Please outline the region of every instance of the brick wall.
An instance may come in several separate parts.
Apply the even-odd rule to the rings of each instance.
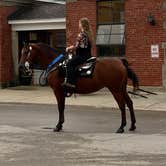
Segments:
[[[165,0],[126,0],[125,3],[125,9],[126,31],[126,56],[130,63],[132,68],[136,71],[140,79],[140,84],[146,86],[162,86],[162,67],[164,63],[164,51],[162,48],[162,42],[166,41],[166,32],[163,28],[164,16],[166,19],[166,10],[164,13],[163,3],[164,5]],[[82,17],[88,17],[92,23],[93,31],[96,32],[96,0],[67,0],[67,31],[67,45],[73,44],[75,40],[76,36],[78,32],[78,20]],[[160,50],[160,58],[151,58],[151,44],[159,44]],[[156,26],[151,26],[147,21],[147,17],[151,13],[155,16],[156,22]]]
[[[126,30],[126,56],[129,61],[131,65],[139,76],[141,85],[162,86],[162,66],[164,62],[164,50],[162,50],[162,42],[166,41],[166,34],[163,28],[163,16],[164,18],[163,4],[164,0],[129,0],[125,2],[125,8]],[[160,50],[160,57],[158,58],[151,58],[151,45],[153,45],[154,44],[159,44]],[[147,17],[151,12],[155,17],[156,21],[156,25],[155,26],[151,26],[147,21]]]
[[[95,37],[96,33],[96,1],[94,0],[81,0],[75,1],[67,0],[66,15],[66,25],[67,23],[66,31],[67,37],[66,35],[67,45],[68,46],[72,44],[75,44],[75,42],[77,35],[79,31],[78,25],[79,19],[83,17],[87,17],[90,20],[91,26]],[[93,50],[93,54],[96,55],[96,49],[94,45]]]
[[[0,84],[2,85],[7,83],[12,80],[13,75],[12,74],[13,67],[12,64],[12,51],[11,34],[11,28],[8,24],[7,19],[8,15],[12,13],[15,9],[15,7],[10,7],[0,6]]]

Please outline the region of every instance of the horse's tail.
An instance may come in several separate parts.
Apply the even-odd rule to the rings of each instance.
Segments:
[[[132,82],[134,89],[135,90],[139,88],[139,80],[136,74],[129,66],[129,64],[127,60],[125,59],[121,59],[122,62],[126,68],[128,75],[128,77]]]

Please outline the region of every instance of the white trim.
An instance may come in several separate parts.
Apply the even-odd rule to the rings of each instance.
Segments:
[[[62,22],[66,22],[66,19],[64,18],[58,18],[56,19],[40,19],[26,20],[10,20],[9,19],[8,24],[32,24],[35,23],[33,24],[38,23],[55,23],[56,22],[57,23]]]
[[[38,1],[50,3],[55,3],[62,4],[66,4],[65,0],[63,3],[63,1],[53,0],[35,0]]]
[[[23,31],[38,30],[51,30],[62,29],[66,29],[66,23],[46,23],[48,24],[44,23],[39,23],[37,24],[16,24],[14,25],[13,23],[12,27],[12,31]]]
[[[48,19],[32,20],[9,20],[8,23],[12,25],[12,31],[22,31],[39,30],[49,30],[62,29],[66,29],[66,19],[64,18],[60,18],[56,19]]]

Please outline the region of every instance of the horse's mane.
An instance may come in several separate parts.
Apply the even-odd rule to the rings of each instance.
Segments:
[[[51,53],[55,53],[53,54],[57,53],[56,49],[53,48],[47,44],[43,43],[36,43],[36,45],[40,47],[45,53],[49,53],[51,50]]]

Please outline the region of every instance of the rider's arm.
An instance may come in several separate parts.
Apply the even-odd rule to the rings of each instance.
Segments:
[[[70,51],[74,52],[78,47],[85,48],[86,48],[87,42],[87,41],[85,37],[82,33],[79,33],[77,37],[76,44],[74,45],[72,45],[66,48],[66,52],[70,52]]]
[[[74,45],[72,45],[66,48],[66,52],[74,51],[76,49]]]

